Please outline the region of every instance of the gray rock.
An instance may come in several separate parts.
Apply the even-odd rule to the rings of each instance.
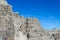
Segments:
[[[0,0],[1,1],[0,4],[0,40],[60,40],[60,30],[54,30],[50,31],[48,30],[44,30],[41,26],[37,18],[24,18],[23,16],[19,16],[18,13],[19,12],[13,12],[11,6],[10,5],[6,5],[7,2],[4,0]]]

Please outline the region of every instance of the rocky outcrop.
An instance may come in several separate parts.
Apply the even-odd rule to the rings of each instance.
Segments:
[[[54,30],[48,32],[53,36],[55,40],[60,40],[60,30],[58,29]]]
[[[13,12],[12,9],[11,5],[7,5],[7,2],[4,0],[0,0],[1,1],[0,4],[0,40],[60,40],[60,30],[55,30],[49,31],[48,29],[48,31],[43,29],[40,24],[38,20],[36,19],[38,18],[24,18],[23,16],[19,16],[18,13],[19,12]]]

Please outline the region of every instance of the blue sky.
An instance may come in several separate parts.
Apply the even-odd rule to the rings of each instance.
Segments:
[[[23,15],[25,17],[34,17],[38,18],[38,19],[40,22],[41,26],[45,29],[50,30],[54,28],[55,28],[59,29],[60,27],[60,0],[7,0],[10,5],[11,3],[13,11],[16,12],[16,11],[19,12],[19,15]]]

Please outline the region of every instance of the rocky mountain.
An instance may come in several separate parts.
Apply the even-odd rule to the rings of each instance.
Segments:
[[[0,40],[60,40],[60,30],[54,30],[50,31],[48,30],[44,30],[41,26],[37,18],[24,18],[23,16],[19,16],[18,13],[19,12],[13,12],[12,7],[12,6],[8,4],[6,0],[0,0]]]

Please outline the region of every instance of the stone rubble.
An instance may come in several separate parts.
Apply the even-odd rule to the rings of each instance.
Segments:
[[[60,30],[57,29],[57,30],[52,30],[53,31],[45,30],[41,26],[39,22],[36,18],[24,18],[23,16],[20,16],[18,15],[18,12],[14,12],[12,11],[12,6],[8,4],[5,0],[0,0],[1,2],[0,2],[0,40],[60,40]],[[7,5],[8,4],[8,5]]]

